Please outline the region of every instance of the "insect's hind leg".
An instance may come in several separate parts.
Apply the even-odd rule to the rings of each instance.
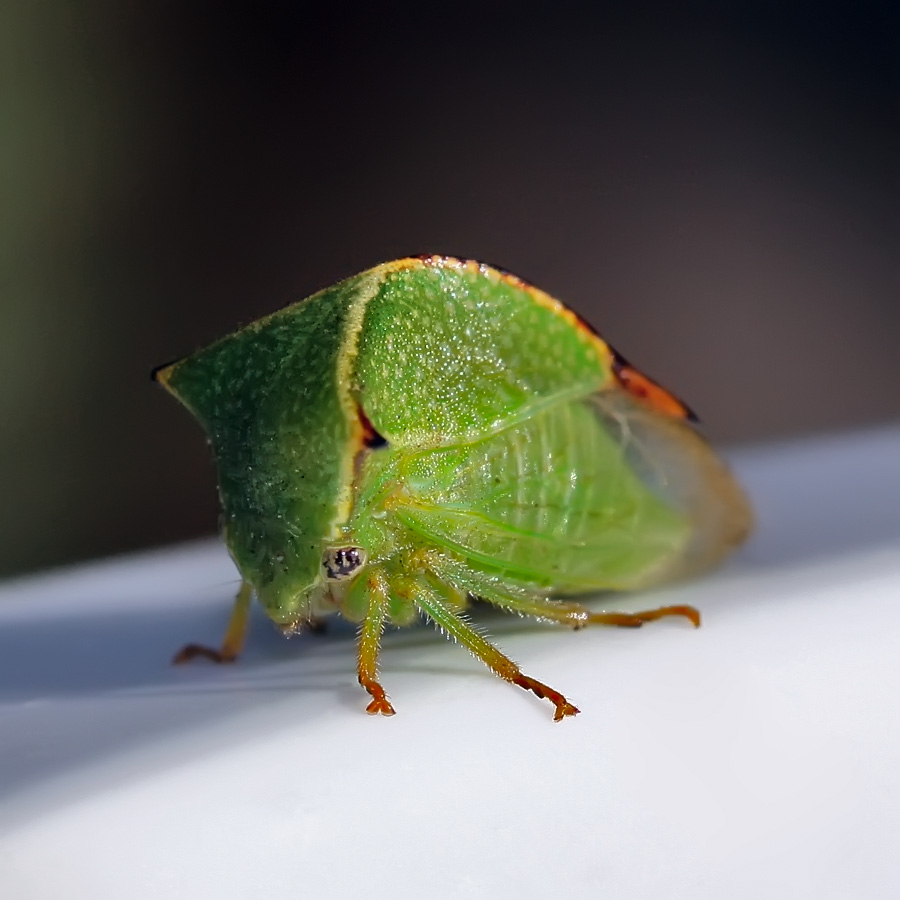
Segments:
[[[442,568],[440,575],[459,588],[504,610],[518,614],[531,616],[578,629],[594,624],[634,628],[641,627],[644,623],[667,617],[678,616],[686,618],[696,627],[700,627],[701,619],[698,609],[688,605],[674,605],[630,613],[594,611],[576,602],[555,600],[512,586],[498,587],[492,579],[480,577],[467,568],[446,559],[437,564]]]
[[[577,630],[592,624],[632,628],[641,627],[644,623],[667,617],[678,616],[686,618],[696,627],[700,627],[701,621],[699,610],[687,605],[668,606],[630,613],[626,612],[597,612],[575,602],[558,600],[534,595],[510,595],[490,590],[478,591],[475,595],[500,608],[522,615],[527,615],[565,625]]]
[[[457,612],[448,601],[422,578],[410,581],[405,591],[414,601],[421,611],[437,625],[448,636],[467,647],[473,654],[503,679],[534,693],[540,698],[549,700],[555,707],[554,720],[559,721],[568,716],[575,716],[580,711],[560,693],[547,685],[523,673],[516,663],[506,656]]]
[[[187,644],[178,651],[172,661],[177,665],[199,657],[205,658],[217,663],[229,663],[235,660],[243,647],[246,636],[252,589],[248,582],[243,581],[239,589],[221,648],[217,649],[194,643]]]

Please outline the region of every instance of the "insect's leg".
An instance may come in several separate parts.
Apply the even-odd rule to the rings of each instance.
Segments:
[[[478,596],[499,607],[518,614],[532,616],[570,626],[576,630],[591,624],[596,624],[634,628],[640,627],[646,622],[672,616],[686,617],[696,628],[701,625],[700,612],[693,607],[684,605],[668,606],[630,613],[626,612],[597,612],[575,602],[559,601],[539,596],[506,595],[492,590],[488,595],[479,591]]]
[[[686,617],[696,628],[701,624],[700,611],[689,605],[674,605],[630,613],[624,612],[597,612],[575,602],[555,600],[512,587],[498,588],[492,580],[475,576],[470,570],[455,564],[445,558],[433,566],[441,577],[465,591],[507,611],[552,621],[578,629],[590,624],[598,624],[633,628],[642,626],[646,622],[672,616]]]
[[[582,608],[586,614],[585,624],[601,624],[628,627],[639,627],[645,623],[663,618],[676,616],[688,619],[695,628],[699,628],[701,624],[701,616],[699,610],[689,605],[670,605],[631,613],[619,612],[596,612],[586,608]],[[578,604],[570,603],[569,606],[578,609]]]
[[[576,715],[580,711],[560,693],[548,686],[522,673],[518,665],[506,656],[460,615],[456,613],[440,595],[418,579],[410,587],[409,592],[421,611],[435,623],[447,635],[465,646],[478,658],[502,678],[536,694],[540,698],[548,700],[555,705],[554,720],[559,721],[565,717]]]
[[[384,689],[377,679],[377,668],[380,640],[384,625],[389,601],[389,591],[383,577],[376,573],[372,573],[367,580],[368,596],[368,610],[360,628],[358,655],[358,682],[373,697],[366,710],[369,714],[395,715],[395,711],[388,699]]]
[[[252,591],[249,582],[243,581],[237,595],[221,648],[217,649],[194,643],[184,646],[173,658],[173,663],[180,664],[198,657],[203,657],[218,663],[234,662],[241,650],[245,641]]]

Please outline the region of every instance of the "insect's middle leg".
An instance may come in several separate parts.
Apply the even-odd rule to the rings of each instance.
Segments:
[[[389,596],[387,586],[382,576],[373,573],[368,579],[368,609],[360,628],[358,658],[358,682],[373,697],[366,710],[370,715],[381,714],[387,716],[395,715],[395,711],[388,699],[385,691],[377,678],[377,666],[381,637],[388,608]]]
[[[536,694],[539,698],[546,699],[555,705],[554,720],[559,721],[565,717],[575,715],[580,711],[560,693],[547,685],[523,673],[517,664],[504,654],[463,618],[435,591],[419,580],[409,588],[409,593],[421,611],[449,636],[465,646],[478,658],[502,678]]]
[[[193,643],[185,645],[173,658],[173,663],[180,664],[198,657],[202,657],[218,663],[229,663],[235,660],[243,647],[246,636],[252,589],[248,582],[243,581],[238,592],[222,645],[220,649],[212,648],[204,645]]]

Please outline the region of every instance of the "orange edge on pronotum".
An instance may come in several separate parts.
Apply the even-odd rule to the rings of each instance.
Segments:
[[[584,334],[607,365],[611,367],[616,356],[615,352],[597,332],[562,302],[514,274],[497,265],[464,258],[435,254],[422,254],[424,255],[397,262],[406,264],[413,263],[434,266],[453,266],[466,267],[476,271],[489,272],[502,281],[517,289],[525,292],[539,305],[551,311],[572,326]]]
[[[619,383],[625,391],[661,413],[671,417],[696,422],[698,418],[691,408],[667,390],[629,364],[621,355],[614,351],[613,371]]]
[[[660,385],[633,367],[613,348],[602,337],[591,325],[562,303],[519,277],[497,266],[459,257],[437,254],[424,254],[414,257],[409,257],[387,264],[389,271],[421,264],[436,266],[445,265],[487,269],[512,286],[525,291],[539,304],[551,310],[582,332],[593,342],[601,356],[606,359],[619,385],[628,393],[657,411],[670,417],[698,422],[697,416],[686,404]]]

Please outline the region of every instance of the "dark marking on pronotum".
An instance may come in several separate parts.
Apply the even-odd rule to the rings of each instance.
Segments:
[[[688,405],[650,378],[629,364],[627,360],[613,348],[609,347],[613,357],[612,367],[614,375],[624,389],[633,396],[645,401],[662,412],[695,423],[699,422],[698,416]],[[585,327],[590,328],[588,324],[584,323]]]
[[[377,431],[365,413],[362,407],[358,405],[358,412],[359,420],[363,430],[363,435],[362,439],[363,447],[367,449],[378,449],[387,445],[388,440]]]

